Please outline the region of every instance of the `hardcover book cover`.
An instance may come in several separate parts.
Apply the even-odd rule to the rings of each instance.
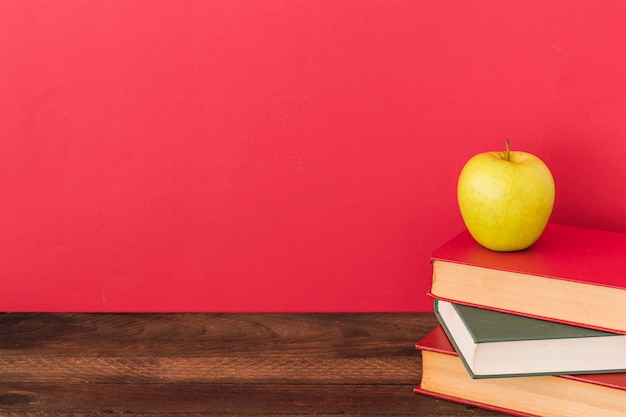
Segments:
[[[491,309],[609,331],[626,333],[626,274],[626,234],[557,224],[548,224],[544,232],[537,242],[527,250],[516,252],[498,252],[489,250],[479,245],[466,230],[433,252],[431,259],[433,266],[433,279],[430,293],[434,298]]]
[[[623,417],[626,400],[626,373],[590,374],[582,375],[536,376],[505,378],[472,379],[467,373],[461,361],[441,326],[439,326],[416,344],[416,348],[422,351],[422,381],[414,390],[417,393],[513,415],[526,416],[570,417],[574,415],[581,417]]]
[[[607,332],[474,307],[435,300],[435,314],[470,374],[473,378],[573,373],[626,372],[626,335]],[[589,352],[602,352],[602,355],[594,355]]]

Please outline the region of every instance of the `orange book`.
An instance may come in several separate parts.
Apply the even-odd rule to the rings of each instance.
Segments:
[[[620,333],[626,333],[626,234],[564,225],[549,224],[537,242],[527,250],[516,252],[497,252],[486,249],[477,243],[466,230],[436,250],[431,257],[433,272],[430,295],[438,299],[490,309]]]
[[[553,375],[474,379],[470,375],[441,327],[438,327],[415,345],[422,353],[422,378],[419,386],[413,390],[417,393],[518,416],[560,417],[623,417],[626,413],[626,373],[551,376]]]

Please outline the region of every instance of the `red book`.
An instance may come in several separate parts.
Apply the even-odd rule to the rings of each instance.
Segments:
[[[549,224],[537,242],[527,250],[516,252],[497,252],[486,249],[477,243],[466,230],[436,250],[432,256],[433,271],[431,295],[439,299],[576,325],[621,333],[626,333],[626,234],[564,225]]]
[[[416,344],[416,348],[422,351],[422,375],[421,384],[413,390],[418,393],[517,416],[562,417],[623,417],[626,413],[626,373],[582,375],[536,376],[480,379],[472,379],[468,373],[442,328],[438,327]]]

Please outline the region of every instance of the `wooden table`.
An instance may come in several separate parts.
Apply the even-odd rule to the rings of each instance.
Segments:
[[[413,394],[412,389],[420,380],[420,353],[414,349],[414,343],[435,327],[436,321],[432,314],[85,314],[13,314],[0,314],[0,416],[20,417],[29,416],[177,416],[247,415],[264,416],[284,415],[409,416],[496,416],[500,414]]]

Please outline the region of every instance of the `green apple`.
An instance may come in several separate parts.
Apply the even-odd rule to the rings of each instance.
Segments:
[[[551,215],[555,198],[555,185],[553,177],[547,165],[535,155],[520,151],[511,151],[506,139],[506,152],[486,152],[475,155],[465,164],[458,179],[457,194],[459,208],[466,227],[475,240],[486,248],[497,251],[517,251],[526,249],[533,245],[541,235]]]

